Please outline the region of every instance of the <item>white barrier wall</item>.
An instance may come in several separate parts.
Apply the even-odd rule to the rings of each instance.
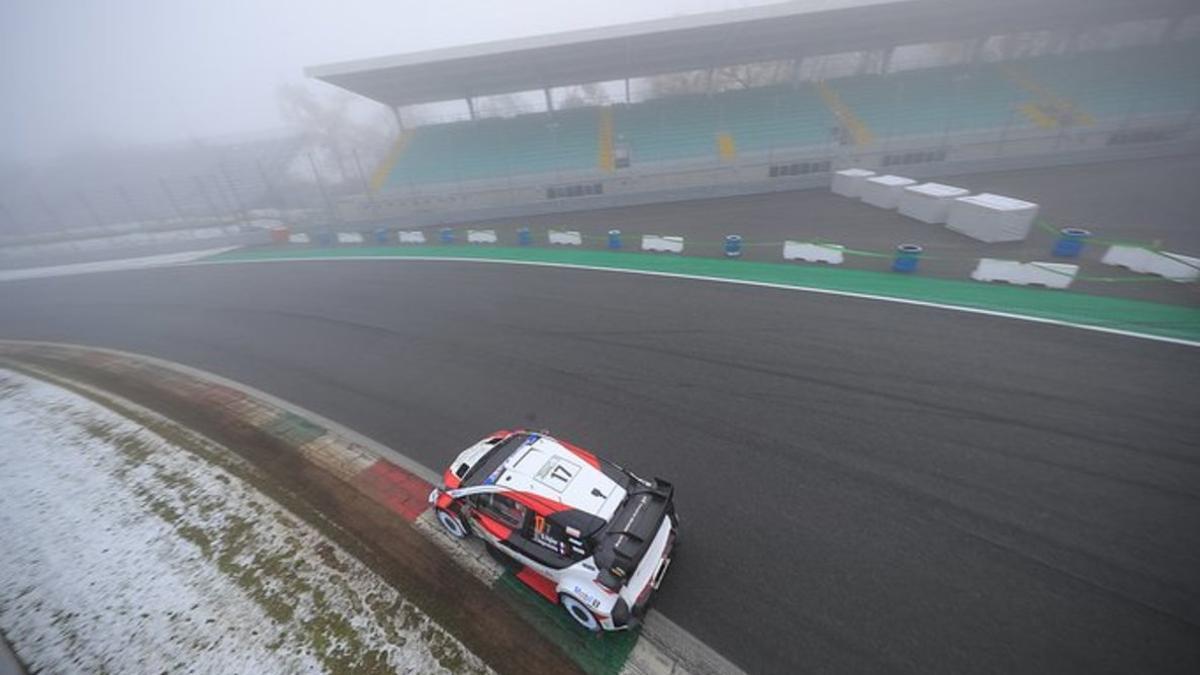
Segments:
[[[356,244],[360,244],[364,242],[364,239],[361,233],[353,232],[348,233],[346,232],[339,232],[337,235],[337,243]]]
[[[834,244],[815,244],[806,242],[784,241],[783,256],[786,260],[801,260],[809,262],[822,262],[832,264],[840,264],[844,262],[843,246]]]
[[[863,202],[885,209],[893,209],[897,208],[903,189],[916,183],[913,179],[892,175],[886,175],[867,178],[861,187],[861,197]]]
[[[1069,287],[1079,270],[1079,266],[1071,264],[1040,262],[1023,263],[1016,261],[982,258],[970,276],[977,281],[991,282],[998,281],[1019,285],[1035,285],[1060,289]]]
[[[934,224],[942,224],[947,221],[951,205],[954,199],[968,195],[969,191],[962,188],[936,183],[927,183],[903,188],[899,202],[898,209],[899,213],[924,222]]]
[[[553,245],[569,245],[580,246],[582,243],[582,236],[580,232],[576,231],[564,231],[548,230],[548,237],[549,243]]]
[[[294,233],[289,236],[289,242],[295,244],[306,244],[311,243],[311,239],[307,233]]]
[[[1178,282],[1188,282],[1200,279],[1200,258],[1162,251],[1154,251],[1143,247],[1114,245],[1110,247],[1101,260],[1105,264],[1124,267],[1134,272],[1153,274]]]
[[[643,235],[641,245],[641,249],[647,251],[668,252],[681,253],[684,249],[684,238],[680,236]]]
[[[1039,209],[1037,204],[990,193],[983,193],[976,195],[956,198],[951,205],[946,225],[947,228],[978,240],[990,243],[1024,240],[1028,236]]]
[[[398,236],[399,242],[403,244],[422,244],[426,243],[426,239],[424,233],[421,231],[399,231]]]
[[[831,191],[840,195],[852,198],[860,198],[863,184],[867,178],[874,176],[875,172],[868,170],[855,168],[851,168],[835,172],[832,181]]]
[[[468,230],[467,237],[468,243],[497,243],[498,239],[495,230]]]

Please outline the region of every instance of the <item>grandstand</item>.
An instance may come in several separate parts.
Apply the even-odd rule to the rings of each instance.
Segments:
[[[1184,0],[1012,0],[1003,4],[981,0],[831,0],[817,3],[803,1],[311,67],[308,75],[388,105],[404,128],[389,160],[376,173],[374,197],[343,204],[350,218],[483,211],[540,212],[710,194],[731,194],[803,187],[838,165],[953,164],[982,168],[1024,165],[1135,153],[1173,152],[1200,139],[1196,123],[1200,102],[1200,50],[1195,5]],[[1136,23],[1151,25],[1157,35],[1149,43],[1117,50],[1081,46],[1090,32]],[[719,67],[784,63],[791,76],[735,86],[711,86]],[[963,57],[917,68],[892,67],[893,55],[902,47],[960,44]],[[448,101],[465,101],[470,119],[405,126],[403,112],[410,107]],[[546,103],[542,109],[506,117],[478,114],[480,98],[521,94]],[[610,96],[587,107],[554,108],[554,90],[598,82]],[[710,87],[688,93],[653,96],[653,78],[707,71]],[[992,48],[1008,39],[1054,35],[1053,46],[1032,54]],[[848,53],[874,57],[850,72],[826,74],[814,64]]]

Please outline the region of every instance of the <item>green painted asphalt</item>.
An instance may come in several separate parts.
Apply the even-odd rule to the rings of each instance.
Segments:
[[[1200,343],[1200,308],[1188,307],[1093,295],[1078,292],[1014,286],[805,264],[774,263],[629,252],[562,248],[453,246],[322,248],[291,247],[238,250],[208,258],[205,262],[374,258],[459,258],[555,265],[569,265],[746,282],[879,297],[993,312],[1191,342]]]
[[[563,648],[565,653],[589,675],[617,675],[622,669],[639,636],[639,631],[626,631],[606,633],[593,633],[580,626],[558,605],[549,602],[525,585],[511,572],[507,572],[495,582],[494,588],[511,602],[523,619],[531,623],[541,633]]]

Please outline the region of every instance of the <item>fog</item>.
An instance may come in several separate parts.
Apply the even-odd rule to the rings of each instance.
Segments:
[[[522,0],[515,2],[472,0],[433,3],[421,1],[345,0],[336,3],[307,0],[170,0],[19,0],[0,4],[0,126],[3,130],[0,157],[11,161],[37,159],[77,149],[218,136],[275,129],[283,126],[275,92],[281,84],[303,82],[302,68],[307,65],[767,3],[753,0],[609,0]],[[325,87],[309,80],[307,86]]]

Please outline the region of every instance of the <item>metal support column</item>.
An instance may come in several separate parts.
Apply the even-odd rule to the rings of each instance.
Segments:
[[[465,98],[468,108],[469,116],[472,121],[476,120],[476,113],[473,98],[469,96]]]
[[[547,113],[554,113],[554,108],[552,95],[550,86],[543,89],[546,108]]]

